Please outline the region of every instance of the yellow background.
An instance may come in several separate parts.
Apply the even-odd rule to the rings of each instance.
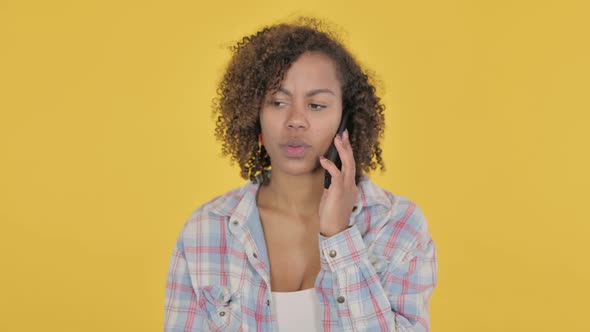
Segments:
[[[341,26],[346,43],[364,66],[378,74],[380,92],[387,107],[384,149],[387,172],[371,175],[382,187],[415,200],[424,211],[439,254],[439,282],[431,301],[432,331],[590,331],[587,315],[590,290],[589,161],[590,87],[589,6],[586,1],[384,1],[380,2],[248,1],[4,1],[0,2],[0,218],[1,222],[0,331],[162,331],[165,282],[170,255],[179,231],[191,212],[204,202],[243,183],[235,166],[219,156],[220,146],[214,139],[210,107],[217,83],[230,56],[226,47],[263,26],[297,14],[317,15]]]

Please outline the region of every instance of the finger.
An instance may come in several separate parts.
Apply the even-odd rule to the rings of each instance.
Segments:
[[[353,174],[355,173],[355,163],[353,151],[352,146],[350,142],[350,139],[348,130],[347,129],[343,132],[342,141],[343,146],[345,149],[345,154],[343,160],[343,167],[347,167],[346,168],[347,171]]]
[[[339,170],[333,162],[326,158],[322,156],[320,156],[320,164],[332,177],[332,179],[338,178],[341,174],[340,170]]]
[[[342,164],[342,171],[345,177],[355,176],[355,164],[354,157],[352,149],[352,145],[350,143],[349,137],[348,130],[345,130],[341,137],[341,140],[338,140],[338,136],[335,140],[335,145],[340,157]]]

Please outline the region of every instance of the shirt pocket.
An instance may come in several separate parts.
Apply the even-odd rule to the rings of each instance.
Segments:
[[[198,290],[200,297],[200,307],[205,310],[206,315],[208,319],[209,325],[211,331],[236,331],[240,330],[242,323],[241,315],[240,296],[239,290],[232,292],[228,287],[215,285],[210,285],[208,286],[199,287]]]

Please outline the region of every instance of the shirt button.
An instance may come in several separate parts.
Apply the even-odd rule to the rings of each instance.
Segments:
[[[339,296],[337,299],[338,304],[339,303],[343,303],[345,302],[345,298],[343,296]]]
[[[354,206],[352,210],[353,212],[357,210],[357,206]]]
[[[255,258],[259,258],[258,257],[256,253],[253,253],[253,257]]]
[[[267,300],[266,302],[267,306],[270,306],[270,300]]]
[[[329,252],[329,256],[333,258],[336,257],[337,254],[335,250],[330,250]]]
[[[222,317],[225,316],[225,311],[222,311],[218,314]]]
[[[238,225],[238,221],[236,220],[235,219],[232,223],[234,224],[232,225]]]

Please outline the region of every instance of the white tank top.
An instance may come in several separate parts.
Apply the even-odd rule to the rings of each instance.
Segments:
[[[305,290],[290,292],[271,292],[275,310],[279,332],[304,331],[315,332],[323,331],[321,319],[321,305],[313,287]]]

